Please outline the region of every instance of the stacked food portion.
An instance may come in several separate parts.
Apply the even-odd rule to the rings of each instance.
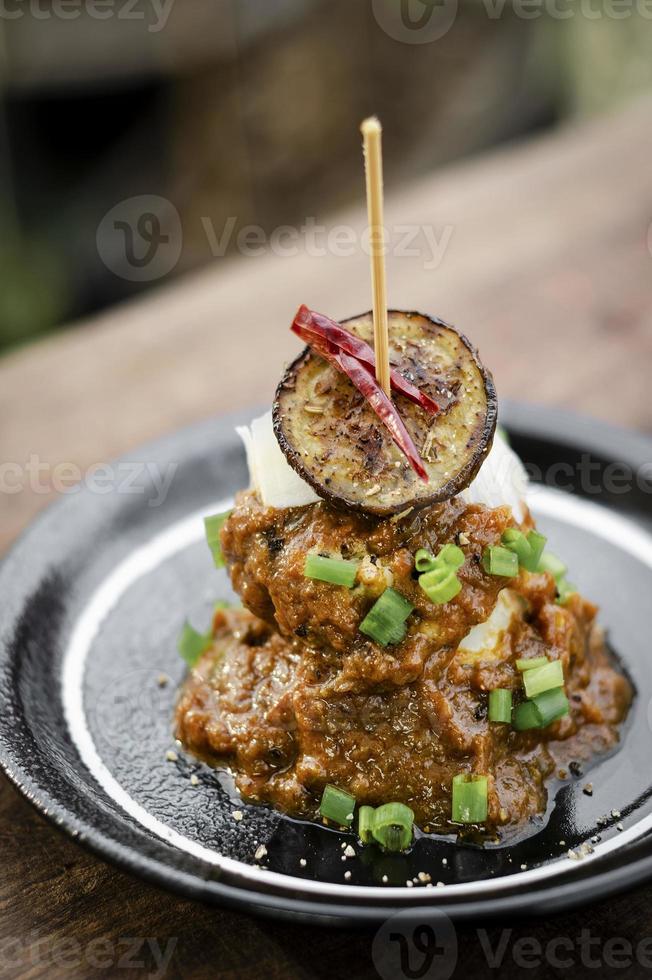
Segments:
[[[390,312],[391,399],[374,380],[371,314],[339,324],[301,307],[292,328],[310,345],[288,369],[278,389],[273,412],[244,431],[252,485],[237,496],[233,511],[207,520],[207,535],[218,564],[225,563],[245,609],[217,608],[210,633],[202,637],[187,627],[181,648],[192,668],[177,706],[177,735],[188,749],[213,764],[230,767],[245,800],[270,804],[291,815],[356,827],[360,838],[396,850],[410,845],[414,822],[428,833],[472,826],[489,833],[520,824],[546,808],[546,780],[573,760],[581,764],[614,747],[633,692],[613,663],[595,621],[597,609],[568,584],[563,563],[548,552],[524,502],[526,478],[520,462],[496,430],[496,399],[492,381],[468,340],[447,324],[416,314]]]

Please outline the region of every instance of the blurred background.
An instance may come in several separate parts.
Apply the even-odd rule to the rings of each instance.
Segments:
[[[494,374],[500,397],[549,405],[652,432],[652,167],[652,0],[0,0],[0,552],[52,497],[75,488],[92,468],[196,420],[269,405],[284,364],[299,348],[288,327],[300,302],[341,319],[370,308],[371,298],[360,121],[373,112],[383,121],[389,305],[437,314],[467,332]]]
[[[397,40],[396,0],[152,0],[3,0],[0,15],[0,82],[2,89],[0,188],[0,353],[156,286],[159,277],[117,275],[112,267],[112,227],[101,227],[103,217],[118,203],[144,193],[164,199],[148,208],[150,235],[166,234],[166,220],[178,216],[184,233],[181,253],[165,281],[216,261],[209,230],[219,235],[232,217],[236,228],[219,246],[219,259],[235,252],[238,230],[254,223],[269,233],[280,224],[296,224],[317,209],[322,218],[361,198],[361,173],[357,126],[365,114],[381,112],[385,129],[387,193],[441,167],[501,143],[609,111],[652,88],[652,12],[634,0],[607,17],[599,0],[543,0],[539,8],[497,0],[458,0],[453,27],[444,32],[447,0],[432,14],[433,0],[410,0],[403,12],[415,22],[430,15],[441,36],[426,44]]]

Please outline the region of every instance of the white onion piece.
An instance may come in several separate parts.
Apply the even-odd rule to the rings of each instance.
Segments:
[[[272,415],[270,411],[261,417],[254,420],[250,425],[235,428],[245,447],[249,470],[251,487],[256,490],[265,506],[280,509],[308,505],[317,502],[321,499],[314,491],[290,466],[280,448],[273,430]]]
[[[489,618],[484,622],[473,627],[459,645],[456,656],[460,658],[462,663],[472,663],[478,659],[489,660],[495,660],[499,658],[501,645],[504,635],[509,629],[515,617],[522,617],[527,607],[527,601],[516,593],[509,589],[503,589],[498,595],[496,604]]]
[[[492,447],[475,479],[461,494],[462,499],[469,503],[483,504],[490,508],[494,508],[506,505],[511,506],[514,517],[519,522],[523,521],[525,514],[523,502],[526,496],[528,476],[518,456],[498,433]]]
[[[309,484],[300,477],[288,463],[278,444],[273,428],[271,411],[246,426],[237,427],[237,431],[245,446],[251,487],[257,491],[264,505],[280,509],[307,505],[321,500]],[[492,508],[507,505],[511,506],[516,520],[521,522],[524,517],[523,501],[526,494],[528,478],[520,459],[501,437],[497,436],[491,449],[474,481],[460,494],[467,503],[480,503]]]

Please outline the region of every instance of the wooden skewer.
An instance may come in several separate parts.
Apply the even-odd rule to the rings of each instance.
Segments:
[[[389,355],[386,277],[384,253],[383,174],[382,165],[382,127],[377,117],[371,117],[364,120],[361,125],[364,147],[368,219],[370,234],[371,268],[373,303],[374,346],[376,358],[376,379],[388,397],[391,397]]]

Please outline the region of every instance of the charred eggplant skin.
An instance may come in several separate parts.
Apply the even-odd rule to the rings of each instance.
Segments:
[[[497,423],[497,399],[493,379],[466,336],[443,320],[416,312],[389,310],[390,354],[392,364],[440,405],[441,411],[434,417],[398,394],[395,403],[427,466],[429,483],[418,479],[370,407],[347,380],[308,347],[289,365],[277,389],[273,409],[274,430],[279,444],[290,465],[324,499],[337,508],[356,510],[379,518],[442,502],[458,494],[473,480],[490,449]],[[341,322],[343,326],[370,342],[373,336],[372,313],[368,312]]]

